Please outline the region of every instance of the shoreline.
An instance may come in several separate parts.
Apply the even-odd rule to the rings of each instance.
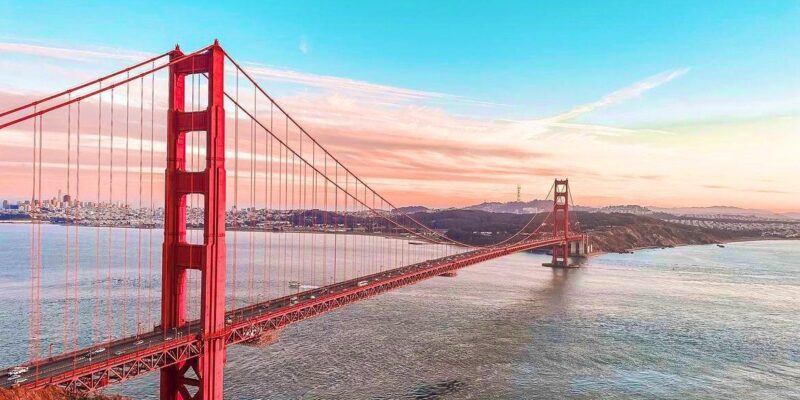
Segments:
[[[800,238],[768,238],[761,237],[757,238],[743,238],[733,239],[711,243],[686,243],[669,246],[646,246],[636,247],[628,249],[629,254],[634,251],[649,250],[660,250],[672,248],[692,246],[709,246],[714,245],[751,242],[774,241],[800,241]],[[627,253],[615,252],[605,252],[598,252],[592,253],[592,255],[607,254],[609,253],[614,254],[625,254]]]
[[[366,236],[380,236],[390,239],[413,240],[425,240],[421,235],[388,233],[382,232],[376,233],[348,231],[326,231],[297,229],[279,230],[274,230],[239,228],[226,227],[226,231],[235,233],[242,232],[286,234],[295,233],[337,235]],[[610,251],[606,250],[594,252],[585,256],[592,256],[612,253],[623,254],[644,250],[655,250],[689,246],[693,246],[765,241],[798,241],[800,238],[764,237],[741,237],[705,243],[678,243],[666,246],[653,245],[628,247],[622,251]],[[33,220],[2,220],[0,225],[47,225],[68,227],[97,228],[131,229],[136,230],[162,230],[163,226],[149,227],[106,225],[75,225],[60,223],[54,223],[49,221],[37,222]],[[420,242],[413,245],[431,245],[437,243],[431,242]],[[202,227],[194,228],[187,227],[187,231],[194,230],[202,230]],[[473,247],[482,247],[478,244]]]

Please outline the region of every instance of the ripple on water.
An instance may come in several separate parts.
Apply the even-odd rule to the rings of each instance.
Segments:
[[[556,271],[538,266],[547,258],[541,255],[517,254],[463,270],[456,278],[435,278],[286,328],[277,343],[265,348],[235,346],[229,349],[225,393],[227,400],[284,399],[544,399],[691,399],[800,399],[800,264],[800,246],[795,242],[732,243],[724,248],[709,245],[596,256],[581,270]],[[154,399],[158,381],[156,373],[109,389],[139,399]],[[0,326],[1,343],[16,344],[12,331]],[[0,311],[14,319],[13,302],[2,302]],[[3,280],[0,284],[15,287],[15,281]]]

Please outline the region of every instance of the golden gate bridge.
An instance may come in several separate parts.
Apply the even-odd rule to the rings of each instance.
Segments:
[[[517,252],[552,247],[552,267],[567,267],[570,256],[584,254],[588,243],[571,214],[569,181],[556,179],[551,187],[553,211],[533,215],[523,228],[491,246],[475,246],[455,240],[401,211],[344,165],[297,122],[217,43],[190,53],[175,49],[86,83],[0,113],[0,136],[13,138],[20,151],[9,152],[2,157],[30,168],[25,180],[32,196],[22,204],[31,217],[29,258],[30,280],[28,358],[4,370],[2,385],[37,388],[54,385],[76,392],[91,392],[153,371],[160,371],[160,399],[222,399],[226,347],[240,343],[269,344],[283,327],[367,298],[432,277],[453,275],[458,269]],[[65,197],[49,201],[44,192],[67,183]],[[62,297],[57,301],[42,298],[43,291]],[[163,238],[155,229],[163,223]]]

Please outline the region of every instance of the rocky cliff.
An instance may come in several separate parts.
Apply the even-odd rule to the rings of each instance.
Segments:
[[[60,388],[49,387],[38,390],[34,390],[18,388],[14,389],[8,389],[0,388],[0,400],[129,400],[121,396],[104,396],[100,395],[89,397],[81,396],[77,397],[69,394]]]

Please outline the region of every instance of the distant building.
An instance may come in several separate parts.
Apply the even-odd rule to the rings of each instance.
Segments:
[[[621,213],[639,215],[649,215],[653,213],[652,210],[648,209],[648,208],[636,205],[617,205],[615,206],[609,206],[601,208],[599,211],[605,213]]]
[[[9,204],[8,200],[3,200],[2,207],[4,209],[9,209]]]

